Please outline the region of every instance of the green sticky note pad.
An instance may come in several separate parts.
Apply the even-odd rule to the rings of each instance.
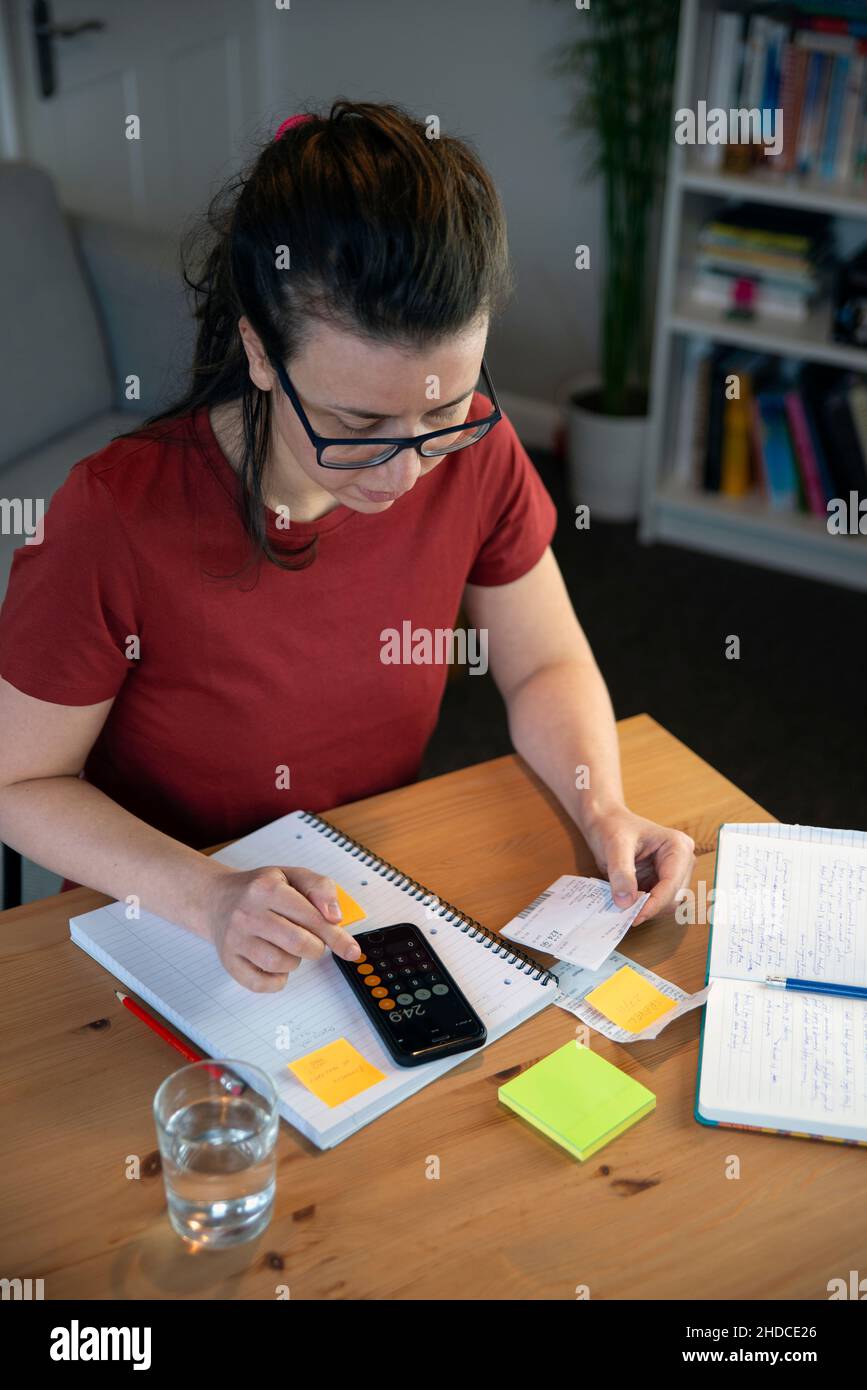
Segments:
[[[570,1042],[501,1087],[497,1093],[502,1102],[582,1162],[655,1108],[656,1098],[648,1089],[586,1047]]]

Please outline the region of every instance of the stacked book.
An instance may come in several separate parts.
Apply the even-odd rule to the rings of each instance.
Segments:
[[[832,262],[832,222],[826,215],[744,202],[716,213],[700,230],[691,295],[698,302],[725,310],[734,315],[780,317],[796,321],[807,319],[812,302],[825,290],[826,273]]]
[[[686,347],[679,416],[675,428],[673,478],[683,486],[732,497],[759,494],[773,511],[808,511],[827,520],[829,503],[836,499],[867,498],[867,377],[820,365],[800,363],[691,338]]]
[[[771,13],[741,14],[722,10],[716,15],[709,52],[705,88],[708,104],[732,112],[754,110],[766,113],[765,139],[775,152],[767,154],[758,141],[708,144],[702,148],[704,165],[740,175],[755,167],[793,179],[812,177],[822,181],[851,185],[867,193],[867,5],[835,5],[836,13],[800,14],[790,6],[779,7],[770,3],[765,8]],[[781,139],[775,139],[774,112],[782,111]]]

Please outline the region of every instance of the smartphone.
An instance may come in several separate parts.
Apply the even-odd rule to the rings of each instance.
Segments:
[[[358,961],[348,962],[335,955],[333,960],[350,985],[395,1062],[402,1066],[412,1066],[483,1046],[487,1037],[486,1027],[419,929],[412,924],[404,923],[359,933],[355,937],[362,953]]]

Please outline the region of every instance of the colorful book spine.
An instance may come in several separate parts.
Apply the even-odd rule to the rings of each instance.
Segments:
[[[820,82],[824,61],[824,54],[808,51],[804,99],[797,139],[796,167],[799,173],[803,175],[810,173],[815,163],[820,115],[819,110],[819,100]]]
[[[850,59],[844,55],[837,55],[833,61],[833,68],[828,93],[828,102],[820,167],[823,178],[831,180],[835,177],[837,148],[841,125],[843,105],[847,88]]]
[[[801,396],[797,390],[793,389],[785,393],[785,409],[797,461],[800,471],[807,503],[810,511],[816,515],[825,516],[827,499],[825,495],[816,455]]]
[[[762,470],[768,504],[774,511],[795,510],[798,502],[798,478],[787,427],[783,394],[778,392],[760,392],[756,398],[757,412],[754,412],[754,423],[757,427],[758,458]]]
[[[748,376],[744,372],[740,376],[740,398],[726,399],[724,410],[720,492],[724,495],[735,497],[744,496],[750,491],[751,483],[750,457],[751,413],[751,395]]]
[[[792,46],[795,75],[791,111],[785,110],[784,145],[786,156],[786,172],[793,172],[797,169],[798,137],[805,100],[809,55],[806,51],[797,49]]]
[[[865,63],[864,54],[858,53],[850,60],[846,89],[843,101],[834,178],[843,181],[852,176],[855,139],[861,111],[862,91],[864,81]]]
[[[768,43],[761,105],[763,112],[772,113],[780,106],[783,52],[788,36],[788,26],[781,22],[768,20]]]

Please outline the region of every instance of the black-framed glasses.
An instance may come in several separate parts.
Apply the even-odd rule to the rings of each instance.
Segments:
[[[312,427],[299,398],[281,362],[270,359],[283,389],[290,400],[316,452],[319,465],[326,468],[347,470],[378,466],[405,448],[414,448],[424,457],[438,457],[455,452],[481,439],[502,417],[492,381],[483,356],[481,372],[493,406],[493,412],[482,419],[467,420],[462,425],[445,427],[414,437],[384,437],[332,438],[319,435]]]

